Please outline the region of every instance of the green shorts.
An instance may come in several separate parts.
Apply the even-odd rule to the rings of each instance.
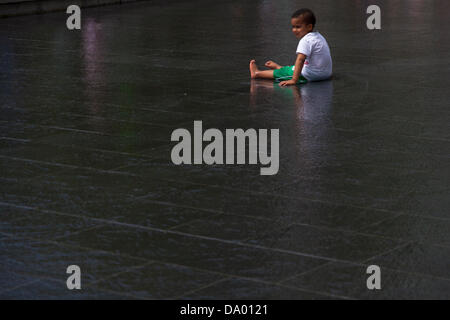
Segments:
[[[291,80],[294,72],[294,66],[286,66],[279,69],[275,69],[273,72],[273,75],[276,82],[279,82],[287,80]],[[298,84],[302,84],[307,82],[307,79],[300,75],[299,79],[297,83]]]

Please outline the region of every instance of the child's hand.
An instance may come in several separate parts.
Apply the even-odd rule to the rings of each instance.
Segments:
[[[282,67],[278,64],[270,60],[271,61],[267,61],[265,64],[265,66],[271,69],[278,69]]]
[[[280,82],[279,86],[284,86],[295,85],[296,83],[295,81],[291,80],[286,80],[288,81],[284,81]]]

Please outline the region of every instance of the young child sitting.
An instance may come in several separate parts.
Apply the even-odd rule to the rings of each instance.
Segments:
[[[285,86],[303,83],[310,81],[317,81],[329,79],[332,74],[332,61],[328,44],[324,37],[318,31],[313,31],[316,21],[314,13],[308,9],[299,9],[291,17],[292,31],[298,39],[300,39],[297,49],[297,58],[294,66],[287,66],[283,67],[272,61],[265,62],[265,66],[273,70],[268,70],[260,71],[257,66],[255,60],[250,60],[250,68],[251,78],[275,79],[277,81],[281,81],[279,86]]]

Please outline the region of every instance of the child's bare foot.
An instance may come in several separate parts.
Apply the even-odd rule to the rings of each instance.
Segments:
[[[265,64],[265,66],[271,69],[280,69],[281,67],[280,65],[272,61],[267,61]]]
[[[256,73],[260,71],[259,70],[256,64],[255,60],[251,60],[250,63],[249,67],[251,75],[252,80],[253,79],[256,78]]]

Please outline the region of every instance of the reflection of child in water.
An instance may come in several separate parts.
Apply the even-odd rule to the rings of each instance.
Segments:
[[[292,85],[309,81],[317,81],[329,79],[332,74],[332,61],[329,47],[324,37],[318,31],[313,31],[316,21],[314,14],[310,9],[300,9],[293,14],[291,19],[292,31],[298,39],[300,39],[297,49],[297,58],[294,66],[287,66],[283,67],[272,61],[265,62],[265,66],[273,70],[268,70],[260,71],[256,65],[255,59],[250,61],[250,68],[251,78],[275,79],[277,81],[281,81],[280,86]]]
[[[283,106],[295,106],[296,114],[296,118],[318,127],[324,126],[323,129],[329,128],[329,124],[333,102],[333,81],[310,82],[301,86],[292,86],[288,89],[279,87],[276,83],[264,81],[252,81],[250,85],[250,107],[253,109],[261,108],[261,101],[263,102],[273,95],[274,93],[278,95],[276,100]]]

